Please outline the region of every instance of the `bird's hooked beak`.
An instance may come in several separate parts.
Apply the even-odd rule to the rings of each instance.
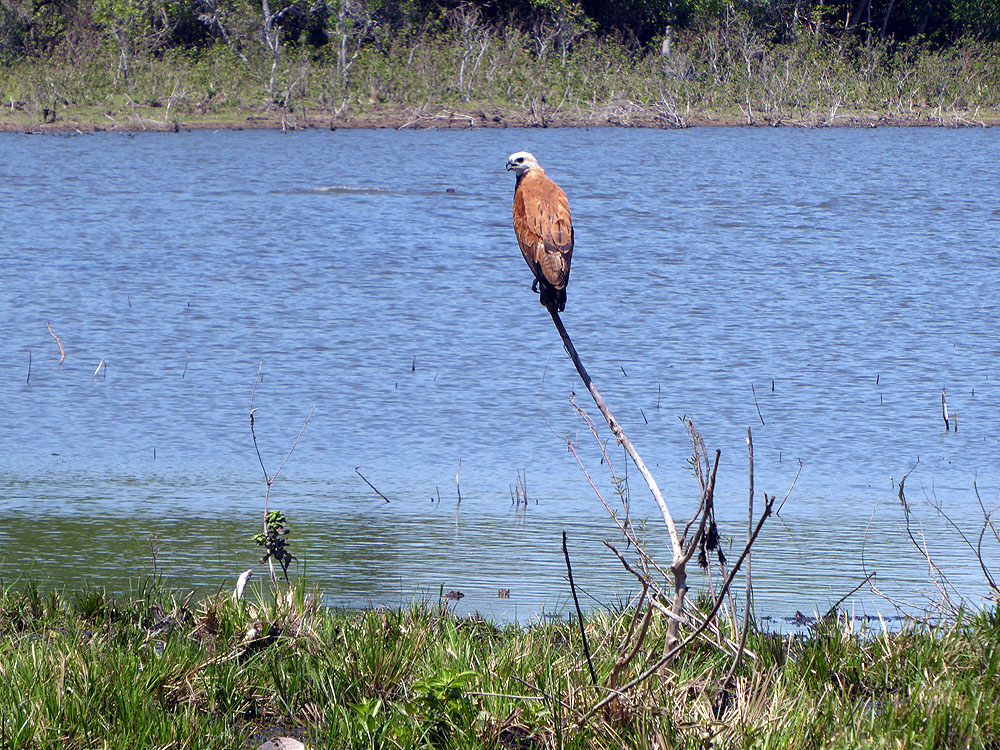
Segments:
[[[513,170],[515,165],[514,165],[512,161],[508,160],[506,164],[506,171],[511,171]]]

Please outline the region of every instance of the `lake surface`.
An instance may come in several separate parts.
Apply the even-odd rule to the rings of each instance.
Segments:
[[[767,492],[781,501],[802,469],[780,515],[768,521],[753,557],[756,612],[777,617],[824,610],[876,570],[879,589],[917,608],[936,592],[906,532],[897,492],[901,476],[935,562],[973,599],[986,593],[978,562],[934,504],[976,543],[983,519],[973,483],[988,511],[1000,506],[1000,336],[996,320],[1000,269],[999,130],[812,130],[712,128],[681,131],[601,129],[460,131],[210,132],[62,137],[0,134],[0,583],[34,578],[73,591],[88,583],[120,590],[157,568],[170,585],[214,591],[248,567],[263,572],[251,538],[259,528],[266,486],[248,423],[254,386],[255,429],[262,462],[273,473],[312,414],[269,496],[291,522],[291,549],[332,606],[396,603],[453,589],[466,593],[457,610],[519,620],[568,609],[569,595],[560,535],[565,528],[586,605],[609,604],[637,589],[601,540],[624,546],[566,442],[569,438],[607,501],[618,503],[596,442],[577,416],[568,397],[599,419],[531,285],[509,224],[514,177],[503,170],[509,152],[531,150],[571,198],[577,245],[564,321],[598,387],[657,478],[679,523],[693,512],[699,498],[683,416],[694,418],[710,450],[722,449],[716,498],[721,532],[734,555],[745,535],[748,488],[746,430],[754,430],[756,508]],[[629,476],[632,515],[644,519],[651,546],[669,560],[661,520],[638,474],[614,447],[611,461]],[[847,601],[860,614],[894,609],[864,588]],[[946,431],[940,412],[943,386],[959,431]],[[526,481],[528,504],[511,503],[519,474]],[[984,560],[996,571],[1000,552],[987,542]],[[48,323],[66,350],[63,364]]]

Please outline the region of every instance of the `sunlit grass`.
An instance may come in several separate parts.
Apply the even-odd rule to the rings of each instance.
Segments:
[[[568,622],[501,627],[477,618],[456,618],[439,603],[350,612],[323,609],[303,586],[276,601],[256,591],[238,605],[225,595],[191,603],[147,585],[121,597],[93,589],[60,594],[27,585],[0,595],[0,746],[7,748],[174,747],[255,747],[274,735],[294,735],[313,747],[449,747],[456,748],[575,747],[701,747],[848,748],[990,748],[1000,739],[1000,608],[932,627],[914,622],[898,630],[857,633],[848,619],[824,621],[806,633],[789,636],[754,630],[747,640],[748,652],[722,702],[720,691],[732,657],[706,640],[693,647],[676,664],[630,692],[608,709],[583,720],[587,707],[601,697],[629,626],[631,612],[598,612],[585,619],[599,686],[592,686],[578,629]],[[625,678],[637,675],[662,650],[663,624],[654,621],[652,633]]]

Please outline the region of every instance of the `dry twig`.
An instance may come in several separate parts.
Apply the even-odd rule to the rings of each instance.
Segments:
[[[59,365],[63,365],[62,364],[65,358],[65,351],[62,344],[60,339],[53,331],[51,327],[50,323],[47,322],[47,328],[49,333],[55,340],[58,346],[60,354]]]
[[[579,625],[581,633],[584,652],[591,676],[593,685],[597,686],[598,682],[595,670],[593,664],[587,639],[583,615],[580,607],[572,572],[567,543],[567,533],[563,529],[562,536],[562,549],[564,554],[570,586],[578,618]]]
[[[390,500],[373,485],[360,471],[360,465],[355,467],[355,471],[362,480],[383,499],[386,503],[390,503]]]

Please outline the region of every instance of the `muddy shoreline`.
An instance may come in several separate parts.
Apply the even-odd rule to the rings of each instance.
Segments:
[[[136,114],[106,112],[100,117],[70,109],[45,116],[43,123],[22,113],[11,118],[0,118],[0,131],[30,134],[120,132],[174,132],[200,130],[240,130],[263,129],[281,130],[394,129],[552,128],[575,127],[629,127],[671,129],[695,127],[798,127],[809,128],[842,127],[870,128],[883,127],[991,127],[1000,124],[1000,113],[981,114],[959,111],[942,114],[931,112],[902,116],[872,112],[846,113],[830,118],[811,113],[788,115],[765,113],[755,116],[707,113],[671,120],[656,113],[607,111],[586,117],[565,116],[557,113],[541,118],[535,113],[521,113],[499,110],[472,109],[463,111],[387,107],[379,110],[347,116],[262,110],[257,111],[237,110],[215,113],[182,113],[167,120],[154,108]]]

